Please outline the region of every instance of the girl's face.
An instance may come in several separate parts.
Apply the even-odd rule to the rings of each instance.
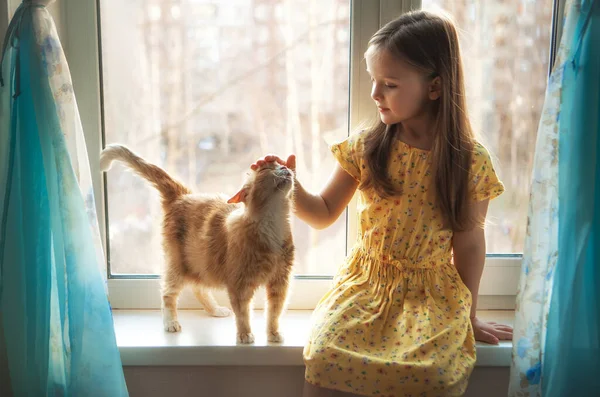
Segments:
[[[422,72],[403,61],[394,57],[386,50],[378,50],[372,47],[365,54],[367,70],[371,77],[372,85],[371,96],[377,106],[382,122],[388,125],[405,122],[425,115],[431,101],[439,98],[439,93]]]

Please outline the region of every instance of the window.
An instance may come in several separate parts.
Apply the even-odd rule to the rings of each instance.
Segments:
[[[421,7],[446,9],[459,23],[471,119],[484,144],[495,154],[498,171],[508,191],[491,205],[487,233],[489,254],[480,290],[480,308],[511,308],[514,302],[526,222],[529,183],[537,126],[542,105],[551,50],[553,4],[551,0],[470,1],[428,0],[365,1],[329,0],[321,2],[283,1],[133,1],[99,0],[98,10],[91,1],[63,0],[62,23],[67,25],[65,45],[72,72],[91,159],[102,231],[107,231],[106,244],[110,259],[109,293],[114,308],[160,308],[157,273],[160,268],[160,210],[154,190],[121,168],[104,178],[97,168],[102,132],[107,143],[123,142],[151,161],[160,164],[196,190],[234,193],[249,162],[269,151],[285,155],[295,150],[301,161],[299,172],[304,183],[315,189],[323,183],[333,163],[326,144],[342,138],[366,118],[374,115],[369,79],[362,58],[369,37],[381,26],[403,11]],[[353,200],[346,216],[325,232],[313,232],[295,218],[294,230],[299,256],[289,308],[311,309],[323,294],[356,233],[355,204]],[[181,307],[198,307],[192,295],[183,293]],[[98,37],[89,26],[98,26],[101,46],[97,46]]]
[[[490,204],[486,234],[489,254],[519,254],[523,252],[523,243],[525,238],[531,173],[538,125],[543,105],[548,72],[553,4],[553,0],[469,1],[435,0],[422,0],[422,6],[426,9],[442,9],[451,14],[460,28],[460,43],[463,57],[469,114],[474,129],[483,143],[494,154],[498,173],[506,188],[506,192]]]
[[[100,0],[105,142],[122,142],[144,157],[161,166],[196,192],[235,194],[241,185],[243,176],[252,162],[267,153],[297,154],[298,174],[306,188],[316,190],[325,183],[335,163],[326,143],[343,139],[348,133],[348,111],[350,36],[350,1],[343,0],[307,3],[303,1],[226,1],[184,2],[177,0],[156,2],[140,1]],[[162,209],[156,191],[139,177],[121,169],[107,175],[108,251],[111,275],[158,274],[163,266],[161,235]],[[346,218],[341,217],[335,224],[323,231],[314,230],[301,221],[292,218],[297,255],[297,275],[332,274],[344,258],[346,247]],[[211,11],[210,18],[195,18],[206,14]]]

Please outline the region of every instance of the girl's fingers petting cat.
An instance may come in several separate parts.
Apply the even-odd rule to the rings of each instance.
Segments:
[[[296,163],[295,155],[289,155],[287,162],[275,155],[269,154],[263,158],[258,160],[249,167],[253,170],[256,170],[263,166],[269,162],[276,162],[289,168],[295,171]]]
[[[295,171],[296,165],[296,155],[292,154],[288,156],[287,161],[285,161],[279,157],[275,155],[269,155],[265,156],[264,161],[269,162],[276,162],[294,171]]]
[[[266,156],[265,156],[264,160],[268,162],[277,162],[282,165],[285,165],[285,161],[276,155],[270,154]]]
[[[293,171],[297,170],[296,169],[296,156],[293,154],[292,154],[288,156],[288,158],[286,164],[282,164],[284,165]]]
[[[285,166],[285,162],[277,156],[275,155],[266,155],[266,156],[262,158],[257,160],[256,162],[251,165],[251,169],[255,170],[265,165],[266,163],[271,162],[277,162]]]
[[[263,160],[257,160],[255,163],[251,164],[250,168],[253,170],[256,170],[261,167],[265,164],[265,161]]]

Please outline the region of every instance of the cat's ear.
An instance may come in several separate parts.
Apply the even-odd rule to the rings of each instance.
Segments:
[[[242,187],[238,192],[227,201],[227,203],[236,203],[245,202],[246,199],[247,189],[246,187]]]

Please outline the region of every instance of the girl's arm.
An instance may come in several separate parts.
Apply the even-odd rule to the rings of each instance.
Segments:
[[[462,280],[472,294],[472,306],[470,315],[474,330],[476,339],[488,343],[497,344],[499,340],[508,340],[512,339],[512,328],[504,325],[483,322],[476,317],[477,304],[479,287],[484,266],[485,261],[486,249],[485,234],[483,226],[483,221],[481,224],[468,231],[458,232],[454,233],[453,242],[454,263]],[[488,208],[489,200],[479,201],[471,205],[472,219],[481,220],[485,220]]]
[[[312,227],[318,229],[323,229],[334,223],[346,207],[352,198],[358,186],[358,182],[337,163],[328,181],[322,189],[320,193],[314,193],[308,192],[296,179],[294,193],[294,207],[296,215]],[[295,171],[295,156],[291,155],[286,162],[276,156],[270,155],[250,166],[254,169],[260,166],[264,162],[276,161]]]

